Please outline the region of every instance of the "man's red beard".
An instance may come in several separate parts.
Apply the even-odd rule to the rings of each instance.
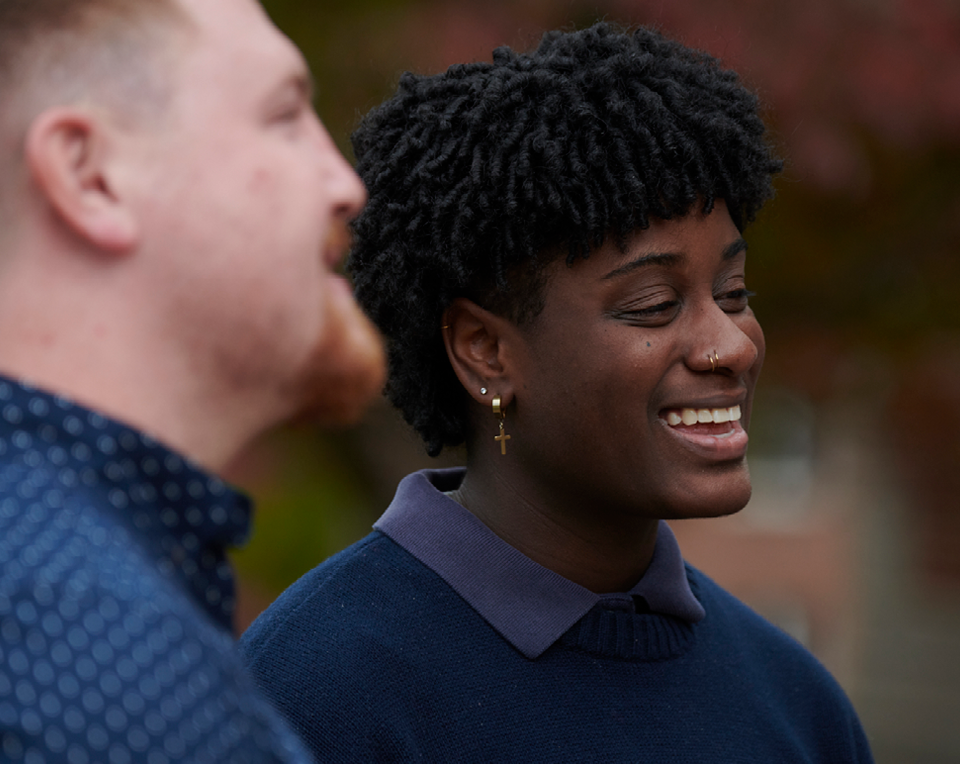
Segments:
[[[334,288],[328,294],[324,338],[313,353],[309,367],[301,377],[298,393],[300,418],[330,426],[344,426],[354,423],[363,413],[374,397],[382,390],[385,379],[386,367],[383,343],[376,328],[346,291]]]

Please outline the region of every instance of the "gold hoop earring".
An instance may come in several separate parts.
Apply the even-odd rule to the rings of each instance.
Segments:
[[[506,455],[506,441],[511,439],[510,435],[505,434],[505,406],[501,406],[501,395],[495,395],[492,401],[492,408],[493,414],[499,418],[499,434],[493,439],[500,443],[501,451],[501,455]]]

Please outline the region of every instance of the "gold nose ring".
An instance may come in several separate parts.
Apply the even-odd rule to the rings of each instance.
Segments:
[[[708,359],[711,364],[711,372],[715,372],[720,365],[720,360],[719,356],[715,350],[710,354],[708,354]]]

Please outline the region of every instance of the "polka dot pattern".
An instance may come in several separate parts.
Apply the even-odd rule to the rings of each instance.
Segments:
[[[1,762],[92,764],[199,762],[310,762],[299,740],[254,688],[240,662],[231,633],[235,588],[224,548],[244,541],[248,532],[250,509],[247,499],[150,438],[66,400],[0,376],[0,758]]]

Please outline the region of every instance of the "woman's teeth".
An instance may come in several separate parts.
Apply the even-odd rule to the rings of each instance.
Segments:
[[[691,425],[699,423],[722,423],[741,420],[741,407],[737,405],[728,408],[700,409],[686,408],[669,411],[666,416],[666,420],[670,426]]]

